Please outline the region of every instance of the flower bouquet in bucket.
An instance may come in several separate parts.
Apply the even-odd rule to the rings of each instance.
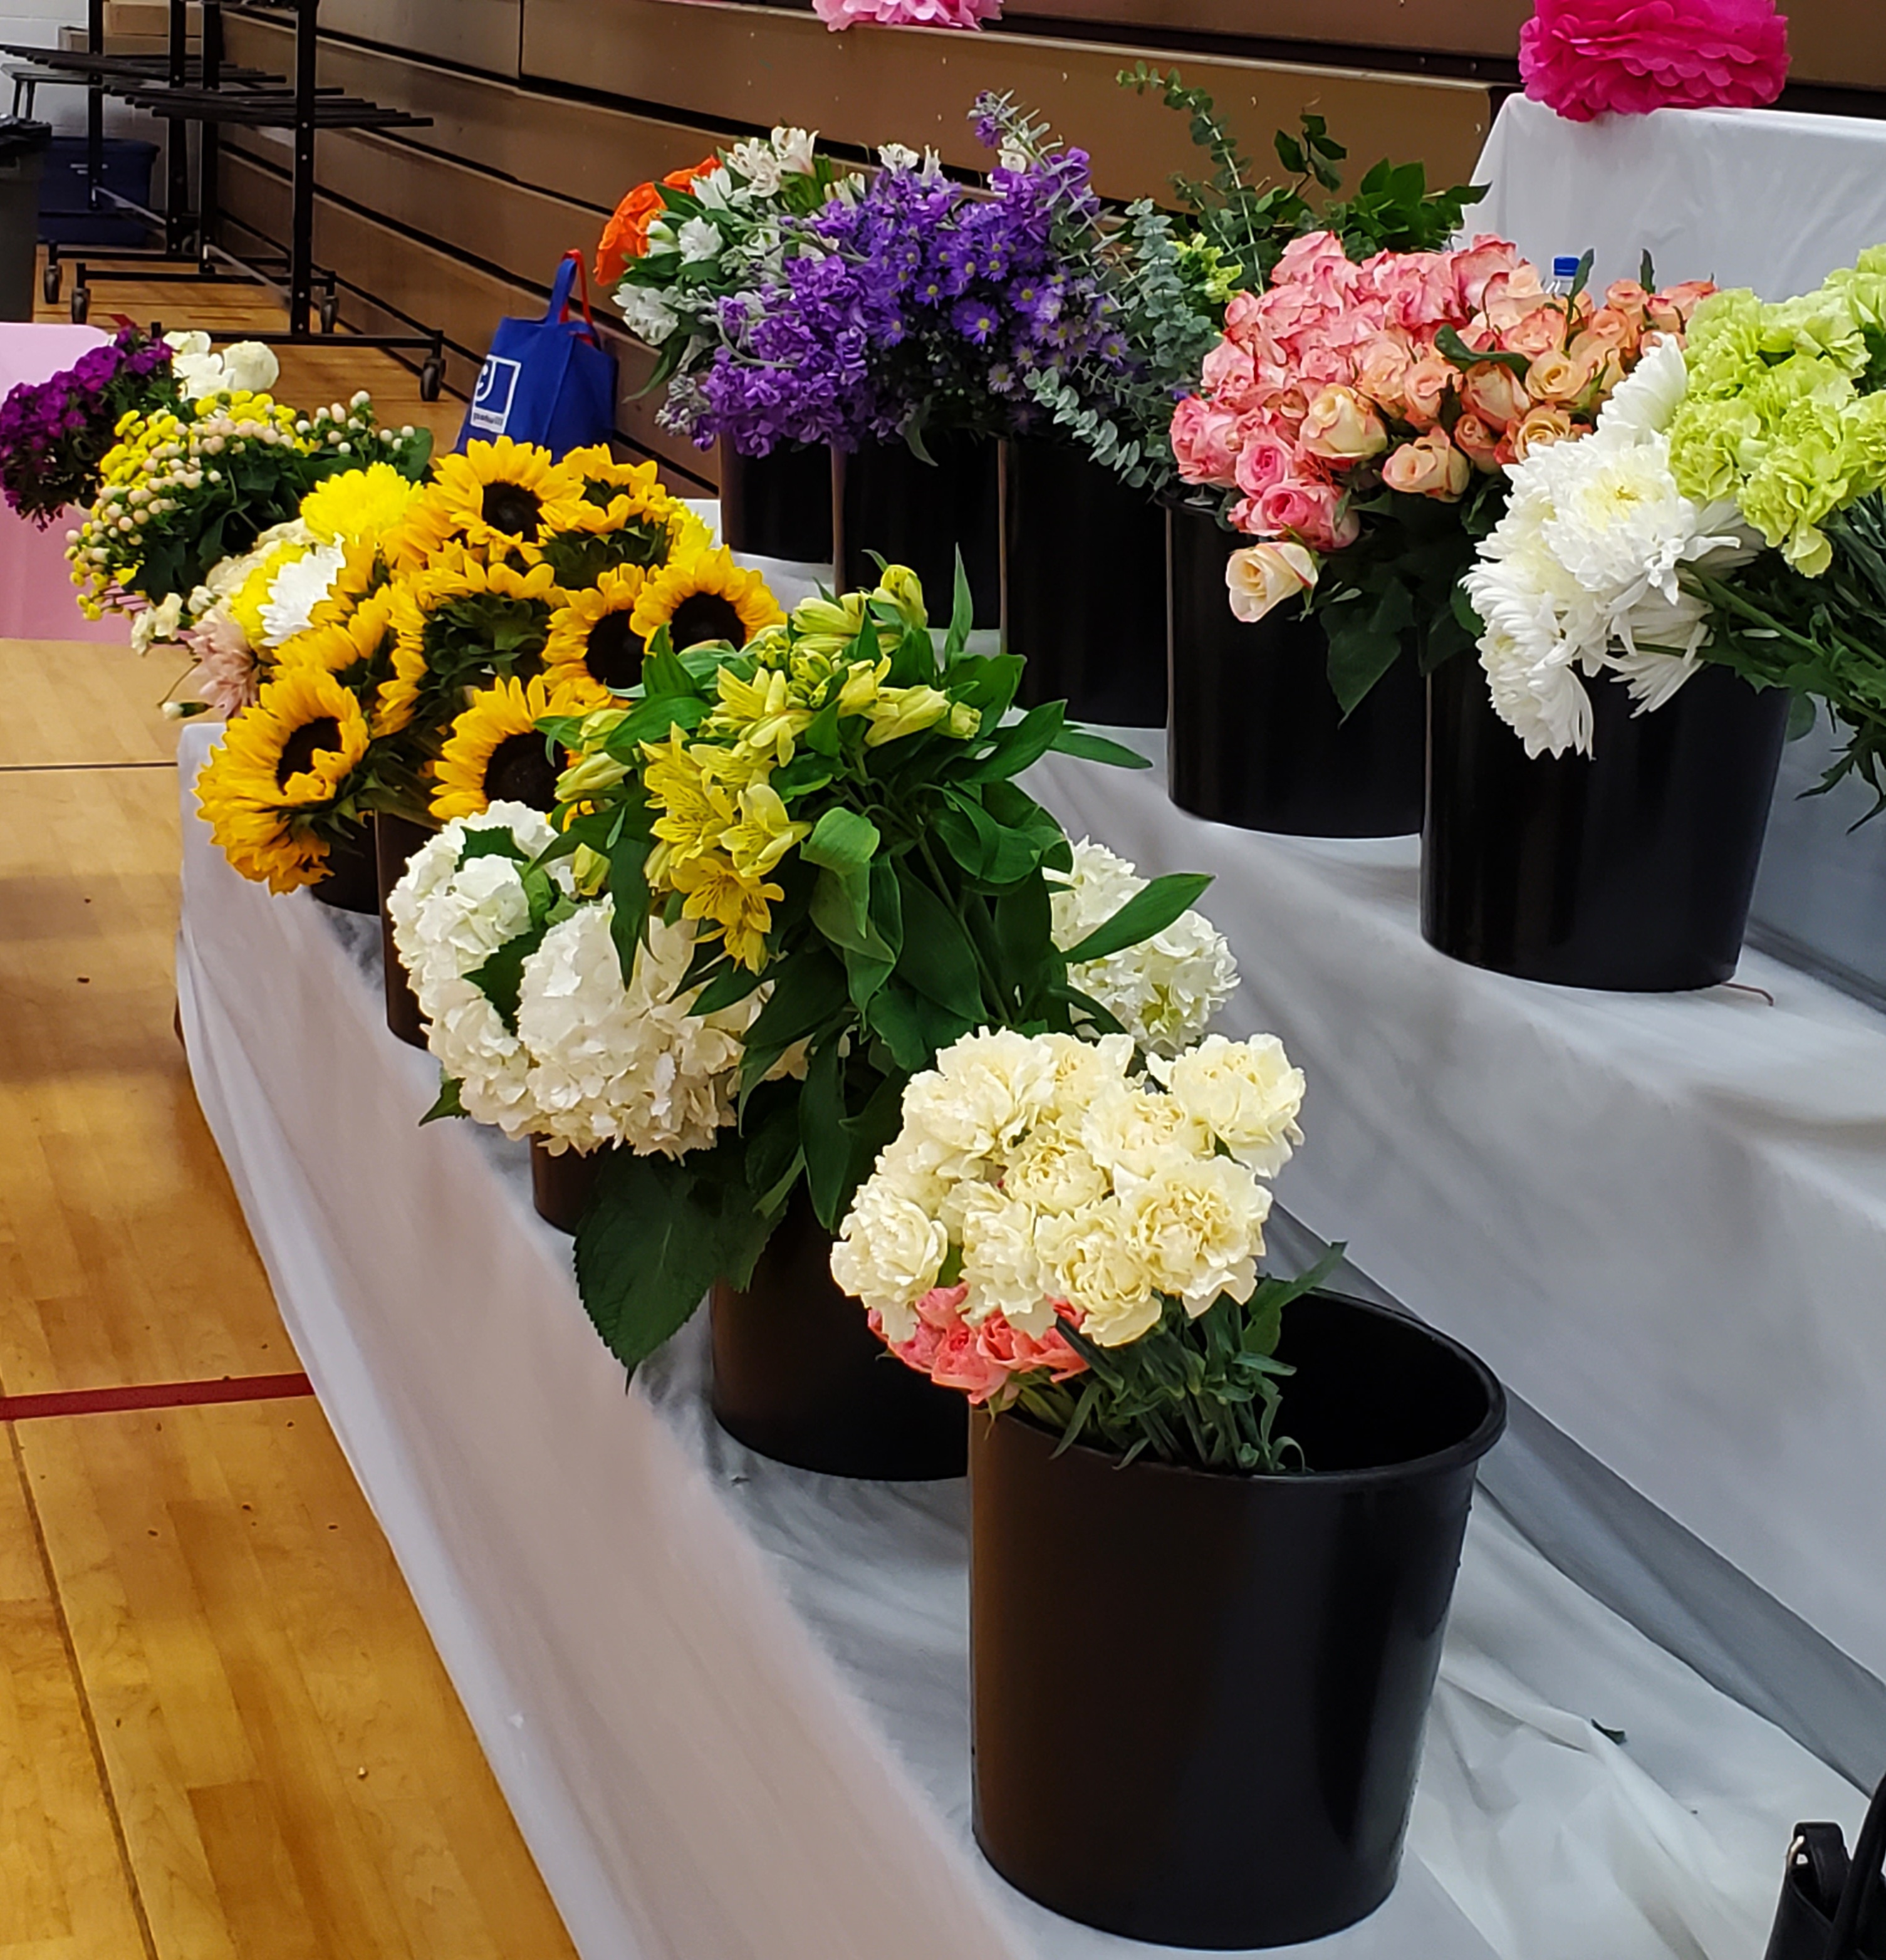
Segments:
[[[1298,1147],[1304,1081],[1275,1039],[1207,1038],[1162,1058],[1116,1036],[1095,1043],[1004,1029],[958,1040],[905,1089],[900,1127],[852,1202],[832,1265],[892,1354],[988,1411],[972,1421],[972,1626],[975,1831],[996,1869],[1037,1901],[1106,1930],[1157,1943],[1224,1948],[1290,1944],[1332,1933],[1373,1910],[1392,1886],[1476,1465],[1504,1423],[1499,1385],[1467,1351],[1403,1316],[1320,1290],[1338,1252],[1293,1281],[1260,1275],[1268,1184]],[[1116,1694],[1120,1653],[1135,1656],[1136,1703],[1130,1726],[1069,1723],[1065,1713]]]

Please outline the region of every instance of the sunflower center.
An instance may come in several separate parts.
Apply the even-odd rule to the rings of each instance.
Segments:
[[[558,772],[546,755],[544,737],[533,732],[509,736],[495,747],[486,768],[484,784],[488,800],[517,802],[545,813],[554,807]]]
[[[677,651],[708,641],[727,641],[737,648],[744,645],[746,638],[746,627],[733,603],[719,593],[698,591],[685,598],[676,608],[669,621],[672,643]]]
[[[290,779],[310,769],[316,752],[322,750],[336,751],[340,748],[340,729],[336,718],[329,716],[316,718],[296,728],[283,744],[276,765],[275,778],[278,790],[285,790]]]
[[[534,492],[514,482],[493,482],[484,486],[481,508],[483,520],[495,531],[533,542],[539,535],[541,501]]]
[[[612,689],[628,689],[640,682],[644,650],[644,641],[631,629],[629,612],[618,609],[604,615],[592,628],[587,640],[584,663],[593,679]]]

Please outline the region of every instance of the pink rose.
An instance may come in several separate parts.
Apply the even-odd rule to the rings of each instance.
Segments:
[[[1331,483],[1298,478],[1274,485],[1252,500],[1259,529],[1275,536],[1287,533],[1314,551],[1331,552],[1345,548],[1360,536],[1360,520],[1350,508],[1347,494]]]
[[[1335,235],[1326,230],[1299,235],[1285,247],[1271,276],[1273,288],[1306,284],[1334,293],[1353,285],[1357,270]]]
[[[1594,347],[1617,349],[1627,358],[1635,352],[1640,336],[1636,324],[1627,313],[1608,305],[1598,309],[1573,342],[1570,350],[1577,358]]]
[[[1255,344],[1257,328],[1262,318],[1263,294],[1242,290],[1232,295],[1227,305],[1225,319],[1225,332],[1227,337],[1247,348]]]
[[[1646,311],[1650,296],[1641,284],[1636,281],[1622,280],[1612,282],[1607,288],[1604,295],[1604,306],[1627,315],[1640,330],[1645,321]]]
[[[1528,371],[1526,382],[1528,391],[1538,401],[1549,403],[1568,403],[1579,399],[1589,389],[1592,377],[1591,366],[1566,353],[1556,349],[1535,358]]]
[[[1388,323],[1415,330],[1458,321],[1461,313],[1457,269],[1453,256],[1442,253],[1384,253],[1367,261],[1363,269],[1382,303]]]
[[[1245,431],[1236,457],[1236,484],[1250,498],[1258,498],[1295,472],[1299,459],[1297,448],[1274,429],[1260,425]]]
[[[1403,395],[1406,421],[1418,430],[1431,428],[1439,418],[1442,402],[1457,386],[1457,371],[1449,363],[1437,356],[1426,355],[1411,364],[1403,379]]]
[[[1228,488],[1234,486],[1239,416],[1229,410],[1217,407],[1195,395],[1182,399],[1175,409],[1169,438],[1182,480],[1195,484],[1207,483]]]
[[[1351,465],[1380,453],[1388,446],[1388,434],[1372,406],[1350,387],[1334,384],[1323,390],[1310,402],[1299,431],[1299,444],[1307,453],[1339,466]]]
[[[1503,430],[1525,414],[1531,404],[1524,383],[1503,364],[1490,363],[1468,370],[1461,383],[1461,393],[1464,405],[1490,426]]]
[[[975,29],[984,21],[1000,18],[1000,0],[813,0],[813,12],[835,32],[857,24],[925,26],[934,27]]]
[[[1697,305],[1717,291],[1713,281],[1687,282],[1662,290],[1651,296],[1646,307],[1649,324],[1666,333],[1685,333]]]
[[[1526,93],[1570,120],[1585,122],[1608,111],[1634,115],[1663,107],[1759,107],[1773,102],[1785,84],[1788,67],[1786,24],[1770,0],[1536,0],[1536,14],[1521,28],[1519,66]]]
[[[1512,272],[1523,262],[1515,245],[1493,234],[1477,235],[1469,248],[1451,254],[1452,267],[1462,310],[1471,314],[1483,307],[1487,282],[1496,274]]]
[[[1466,455],[1474,467],[1487,473],[1495,472],[1503,460],[1499,453],[1502,437],[1477,415],[1468,411],[1458,416],[1452,433],[1454,443]]]
[[[1496,273],[1486,284],[1480,312],[1495,336],[1512,329],[1528,316],[1545,306],[1562,312],[1563,302],[1543,286],[1537,267],[1528,262],[1509,272]]]
[[[1445,431],[1436,428],[1403,445],[1388,458],[1383,468],[1383,482],[1390,489],[1406,494],[1423,495],[1442,501],[1458,501],[1465,493],[1471,479],[1471,466],[1467,456],[1452,443]]]
[[[1226,337],[1205,357],[1201,371],[1201,392],[1223,407],[1236,410],[1244,409],[1257,387],[1256,365],[1250,350],[1235,341]]]
[[[1356,364],[1355,387],[1390,415],[1401,414],[1403,383],[1414,358],[1408,343],[1390,333],[1373,336],[1363,348]]]
[[[1547,299],[1525,313],[1499,336],[1499,345],[1504,351],[1522,353],[1530,358],[1563,347],[1566,325],[1566,315],[1559,306]]]

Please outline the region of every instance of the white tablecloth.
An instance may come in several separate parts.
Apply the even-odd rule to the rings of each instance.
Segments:
[[[1666,110],[1574,125],[1522,96],[1503,103],[1474,177],[1490,194],[1468,213],[1468,228],[1508,235],[1536,262],[1594,250],[1596,284],[1636,275],[1646,248],[1662,280],[1708,277],[1778,299],[1809,290],[1869,245],[1886,243],[1886,122],[1761,110]],[[1784,760],[1751,920],[1751,940],[1833,976],[1849,989],[1886,1005],[1886,821],[1851,832],[1872,806],[1871,794],[1851,782],[1832,797],[1799,800],[1832,759],[1824,736],[1791,746]]]
[[[469,1124],[415,1125],[437,1087],[433,1065],[383,1029],[376,926],[242,883],[191,814],[189,787],[212,730],[183,734],[186,825],[178,987],[193,1074],[298,1350],[383,1525],[526,1835],[587,1960],[1120,1960],[1160,1952],[1077,1927],[1030,1904],[990,1874],[968,1838],[963,1490],[848,1484],[772,1466],[720,1437],[704,1412],[698,1328],[624,1389],[575,1298],[567,1243],[532,1216],[523,1150]],[[1388,1906],[1358,1929],[1302,1952],[1362,1960],[1745,1960],[1760,1949],[1789,1828],[1798,1816],[1857,1817],[1859,1796],[1772,1727],[1717,1693],[1560,1577],[1483,1500],[1471,1523],[1402,1882]],[[1344,1154],[1330,1090],[1317,1091],[1312,1149]],[[1131,848],[1144,807],[1106,834]]]

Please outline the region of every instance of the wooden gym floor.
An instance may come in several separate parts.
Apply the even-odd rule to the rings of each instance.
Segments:
[[[573,1952],[377,1527],[304,1383],[172,1032],[178,827],[174,729],[157,711],[175,667],[106,645],[0,641],[0,1960],[561,1960]],[[419,405],[412,377],[388,357],[345,348],[283,353],[282,397],[310,406],[371,388],[384,417],[455,431],[460,404]],[[235,330],[278,318],[253,289],[99,285],[92,313]],[[103,1411],[60,1413],[91,1390]]]

